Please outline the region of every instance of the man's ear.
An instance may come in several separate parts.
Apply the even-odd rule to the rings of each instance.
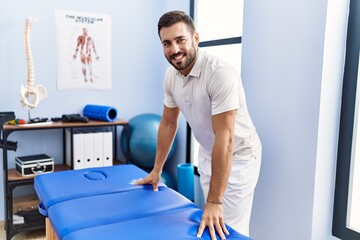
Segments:
[[[197,32],[194,32],[193,36],[193,40],[196,44],[198,47],[199,43],[199,36]]]

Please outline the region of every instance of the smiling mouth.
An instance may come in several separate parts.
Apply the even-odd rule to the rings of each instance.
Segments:
[[[175,54],[177,55],[173,55],[171,58],[174,60],[178,61],[182,59],[185,55],[186,54]]]

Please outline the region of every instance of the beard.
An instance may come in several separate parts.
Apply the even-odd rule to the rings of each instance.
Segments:
[[[194,62],[196,58],[196,54],[197,54],[195,45],[193,45],[193,46],[190,50],[186,52],[180,51],[179,53],[171,55],[168,59],[168,57],[166,57],[169,63],[176,69],[180,71],[181,71],[187,68]],[[180,55],[183,55],[183,59],[180,60],[182,61],[176,61],[176,59],[175,58]]]

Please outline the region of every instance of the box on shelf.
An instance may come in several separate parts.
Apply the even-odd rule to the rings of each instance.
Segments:
[[[21,174],[23,176],[31,176],[40,174],[45,173],[49,173],[54,171],[54,158],[47,156],[49,155],[43,154],[37,154],[39,155],[35,155],[16,157],[15,162],[16,160],[16,168],[17,172]]]
[[[13,213],[15,213],[21,211],[28,211],[32,210],[37,209],[39,202],[39,200],[36,194],[32,194],[30,195],[21,196],[17,197],[13,197]]]

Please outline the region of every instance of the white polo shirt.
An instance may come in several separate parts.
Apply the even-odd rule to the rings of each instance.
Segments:
[[[204,157],[211,159],[211,155],[214,143],[215,137],[212,125],[212,116],[221,113],[232,110],[237,109],[237,117],[235,125],[234,138],[234,155],[244,156],[252,154],[254,146],[258,146],[259,142],[255,128],[249,115],[247,109],[245,95],[239,74],[234,68],[224,61],[199,49],[197,55],[196,61],[190,73],[185,77],[177,70],[171,66],[166,70],[164,81],[164,105],[170,108],[178,107],[184,115],[190,126],[196,139],[200,144],[200,154],[205,154]]]

